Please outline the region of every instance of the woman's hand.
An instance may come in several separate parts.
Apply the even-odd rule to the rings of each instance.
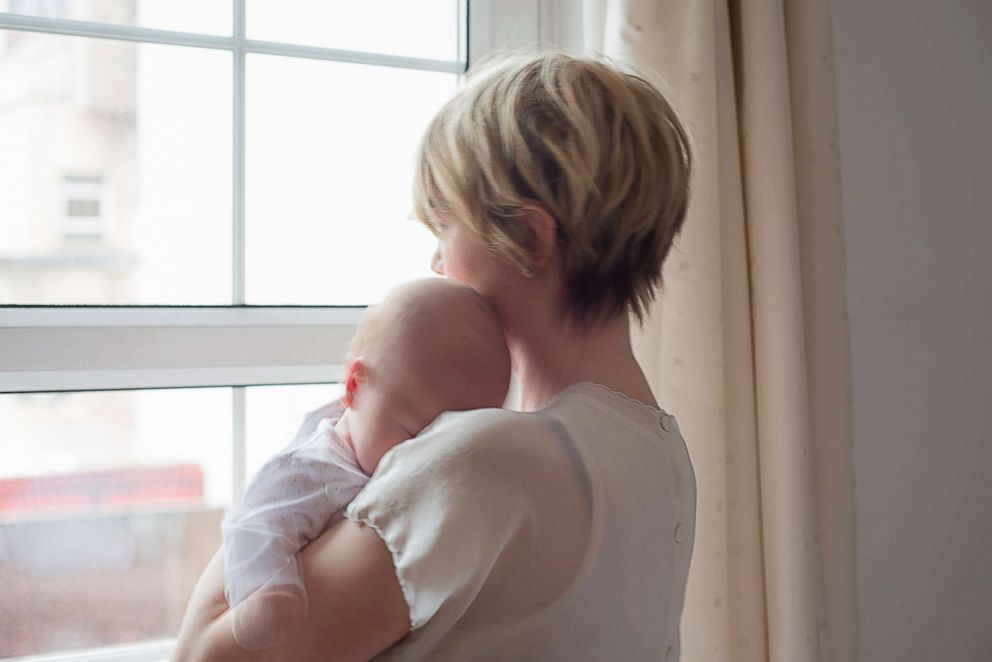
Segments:
[[[345,519],[324,533],[301,552],[300,563],[309,598],[309,613],[304,629],[290,641],[262,651],[246,651],[234,641],[230,614],[224,595],[222,555],[218,551],[207,565],[192,595],[184,617],[174,658],[175,662],[236,660],[246,662],[328,660],[368,660],[401,639],[410,631],[409,610],[398,582],[391,554],[377,534],[369,528]]]

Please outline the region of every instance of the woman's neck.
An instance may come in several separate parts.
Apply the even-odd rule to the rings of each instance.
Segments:
[[[506,326],[506,333],[515,372],[520,382],[521,394],[520,408],[525,411],[535,410],[570,385],[580,382],[591,382],[603,385],[646,404],[652,404],[656,402],[646,379],[634,357],[630,341],[628,316],[623,314],[584,328],[563,322],[553,306],[545,306],[541,311],[518,311]]]

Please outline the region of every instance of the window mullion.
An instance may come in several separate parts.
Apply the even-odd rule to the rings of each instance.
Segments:
[[[245,236],[245,143],[246,139],[245,114],[246,95],[245,91],[246,35],[245,0],[232,0],[234,21],[233,82],[233,191],[232,217],[233,222],[232,289],[232,304],[241,306],[246,300],[245,284],[246,276],[245,253],[246,249]]]
[[[246,389],[242,387],[233,387],[232,392],[232,440],[233,444],[232,451],[232,487],[231,504],[239,504],[244,492],[246,477]]]
[[[353,334],[360,309],[250,310],[236,309],[182,310],[152,309],[116,310],[0,309],[0,392],[236,385],[267,383],[312,383],[333,380],[339,373],[334,367],[344,362],[348,340]],[[72,326],[45,324],[48,317],[60,313],[76,318]],[[216,318],[197,325],[196,321],[209,317]]]
[[[463,66],[461,73],[467,68],[468,56],[468,23],[467,19],[468,13],[468,0],[458,0],[456,18],[458,27],[457,28],[458,41],[457,52],[457,59]]]
[[[0,29],[4,29],[49,34],[118,40],[122,41],[226,50],[231,49],[231,37],[142,27],[24,15],[0,12]]]

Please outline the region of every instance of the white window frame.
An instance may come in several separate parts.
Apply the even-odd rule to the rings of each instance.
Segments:
[[[233,286],[230,306],[41,306],[0,304],[0,393],[195,387],[233,387],[233,417],[234,499],[243,491],[245,446],[245,387],[259,385],[312,384],[334,381],[345,361],[346,349],[364,308],[356,306],[245,306],[245,61],[248,53],[255,53],[462,74],[470,63],[497,49],[558,44],[560,5],[571,0],[459,0],[459,21],[459,44],[456,60],[432,60],[247,39],[244,0],[233,0],[233,35],[220,36],[14,14],[0,12],[0,29],[224,50],[233,53],[233,246]],[[17,659],[50,662],[105,660],[167,660],[175,645],[172,639]],[[262,356],[258,350],[262,333],[266,350]]]
[[[346,343],[354,331],[364,307],[278,306],[249,306],[245,304],[245,59],[248,52],[463,74],[468,64],[494,50],[539,44],[554,45],[557,32],[555,20],[559,0],[460,0],[460,10],[470,19],[468,33],[460,36],[457,60],[431,60],[247,39],[245,32],[245,0],[233,0],[234,32],[231,37],[0,13],[0,29],[4,29],[225,50],[234,54],[233,80],[232,306],[59,306],[0,305],[0,392],[151,388],[193,386],[232,386],[321,383],[328,381],[325,371],[342,365]],[[262,329],[268,331],[267,344],[278,348],[261,365],[253,354],[249,336]],[[203,361],[198,348],[223,335],[231,341],[216,345],[216,361]],[[319,335],[329,349],[301,354],[300,339]],[[120,342],[108,343],[95,352],[92,335],[111,330]],[[149,362],[139,349],[155,346],[155,361]],[[333,330],[340,344],[326,343],[327,329]]]

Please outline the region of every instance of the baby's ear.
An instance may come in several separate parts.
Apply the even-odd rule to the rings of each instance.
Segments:
[[[345,381],[346,388],[345,397],[345,403],[348,408],[353,407],[355,399],[360,388],[367,378],[367,369],[361,356],[350,360],[347,366]]]

